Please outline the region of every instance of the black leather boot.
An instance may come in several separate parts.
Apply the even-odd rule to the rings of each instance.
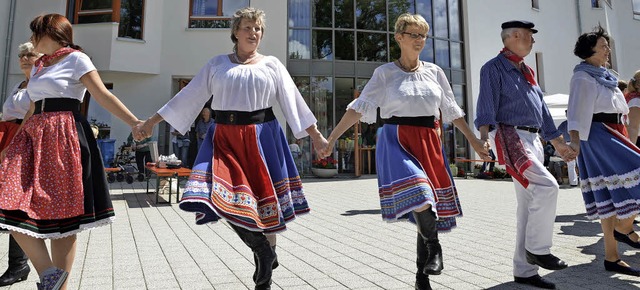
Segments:
[[[272,270],[276,269],[279,265],[278,258],[277,260],[276,246],[272,246],[271,248],[272,248],[274,255],[276,255],[275,261],[274,261],[273,265]],[[253,280],[255,283],[258,272],[257,267],[253,275]],[[257,260],[257,256],[254,252],[254,263],[256,266],[258,262]]]
[[[422,237],[424,241],[424,245],[427,250],[427,259],[423,273],[427,275],[439,275],[443,269],[443,264],[442,249],[438,239],[438,233],[436,227],[436,221],[435,214],[429,209],[421,212],[413,212],[413,214],[417,224],[419,233]]]
[[[428,275],[423,273],[427,258],[428,253],[426,248],[424,245],[424,241],[421,235],[418,232],[417,237],[417,257],[416,262],[417,268],[416,277],[415,290],[432,290],[429,279]]]
[[[246,229],[230,224],[231,227],[248,247],[252,249],[256,258],[256,277],[254,280],[256,286],[270,283],[274,263],[276,259],[276,256],[269,244],[268,240],[263,233],[250,231]]]
[[[30,268],[28,264],[28,259],[24,252],[20,247],[13,237],[10,235],[9,241],[8,264],[8,268],[0,278],[0,286],[7,286],[27,279],[28,275],[30,272]]]

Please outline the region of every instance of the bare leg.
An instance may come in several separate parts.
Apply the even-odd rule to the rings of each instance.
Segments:
[[[44,271],[54,265],[49,255],[49,253],[44,240],[36,238],[17,232],[11,232],[11,234],[21,247],[27,255],[36,269],[39,275]]]
[[[614,238],[613,231],[615,227],[616,221],[616,216],[604,219],[601,219],[601,226],[604,234],[605,256],[605,260],[611,262],[615,262],[620,258],[618,252],[617,242]]]
[[[72,267],[75,256],[76,250],[76,234],[65,238],[51,240],[51,244],[52,258],[54,266],[58,268],[62,269],[69,273],[71,272]],[[61,289],[66,289],[68,278],[63,285]]]

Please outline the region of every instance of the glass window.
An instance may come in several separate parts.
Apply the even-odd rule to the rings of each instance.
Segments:
[[[389,0],[389,31],[396,31],[394,26],[398,16],[404,13],[415,13],[414,1],[404,0]]]
[[[80,1],[81,5],[80,10],[89,10],[108,9],[112,9],[112,0],[92,0],[88,1]]]
[[[399,58],[401,53],[400,50],[398,43],[395,40],[395,34],[391,33],[389,35],[389,39],[390,43],[389,44],[389,48],[390,60],[395,60]]]
[[[591,0],[591,4],[592,8],[598,8],[602,7],[600,5],[600,1],[598,0]]]
[[[434,39],[435,51],[435,64],[436,64],[444,68],[449,68],[450,66],[450,60],[449,55],[450,57],[449,42],[447,42],[449,41],[436,39],[435,41]]]
[[[459,11],[459,0],[449,0],[449,38],[452,40],[461,40],[460,23],[461,23]]]
[[[299,173],[308,173],[311,165],[312,155],[311,145],[310,138],[303,138],[298,140],[294,137],[292,132],[290,128],[286,125],[289,144],[298,144],[301,150],[300,155],[294,157]],[[311,104],[311,98],[310,77],[304,76],[293,76],[292,78],[297,87],[306,103],[309,105]]]
[[[117,5],[119,5],[119,0],[111,1],[113,0],[90,0],[86,1],[76,0],[72,0],[67,4],[71,7],[74,7],[73,15],[67,19],[73,19],[73,23],[91,23],[114,22],[118,22],[118,20],[113,18],[116,16],[113,12]]]
[[[142,39],[143,37],[142,30],[143,32],[143,24],[144,0],[122,0],[121,4],[119,28],[118,37],[121,37],[137,39]]]
[[[313,10],[312,27],[332,27],[332,8],[331,1],[311,1],[314,3]]]
[[[384,62],[388,62],[387,47],[387,33],[374,33],[358,32],[357,37],[357,46],[358,60],[363,61]]]
[[[427,38],[425,44],[425,46],[420,55],[420,59],[424,61],[431,62],[433,63],[435,61],[433,45],[433,39],[431,38]]]
[[[462,43],[450,42],[450,54],[451,68],[462,69],[462,56],[463,58],[462,51]]]
[[[335,42],[336,60],[355,60],[355,56],[354,33],[353,31],[335,31]]]
[[[386,31],[386,25],[387,20],[386,15],[386,1],[372,0],[357,0],[355,16],[356,14],[356,25],[357,29],[367,30],[382,31]]]
[[[313,54],[313,59],[333,60],[332,41],[332,30],[313,30],[312,34]]]
[[[317,122],[318,129],[324,136],[328,136],[333,126],[333,78],[328,76],[311,77],[311,83],[310,98],[308,104],[310,108],[315,115],[318,121]]]
[[[335,8],[334,6],[335,14],[335,28],[354,28],[354,0],[335,0]]]
[[[311,59],[311,35],[310,30],[289,29],[289,41],[288,45],[289,53],[289,59]]]
[[[310,12],[311,14],[310,1],[300,0],[290,0],[289,3],[288,9],[289,23],[289,27],[302,27],[306,28],[310,27],[311,19]]]
[[[449,38],[448,31],[448,21],[447,4],[447,0],[434,0],[434,22],[433,24],[434,34],[436,37]]]
[[[416,13],[422,15],[430,26],[430,34],[433,35],[432,6],[432,0],[417,0]]]
[[[464,110],[466,106],[466,104],[464,96],[464,86],[459,84],[453,84],[452,86],[452,90],[455,97],[456,103]]]
[[[633,0],[632,5],[633,9],[633,13],[634,19],[640,20],[640,0]]]
[[[231,17],[238,9],[249,6],[249,0],[191,0],[190,7],[189,28],[230,28],[231,24]]]
[[[533,9],[539,9],[539,5],[538,0],[532,0],[531,3]]]

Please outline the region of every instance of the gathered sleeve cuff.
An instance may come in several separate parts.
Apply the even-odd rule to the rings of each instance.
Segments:
[[[358,98],[354,100],[349,104],[348,103],[347,109],[352,109],[362,115],[360,121],[365,123],[372,124],[376,122],[377,114],[377,105],[374,104],[362,98]]]
[[[198,115],[201,111],[204,104],[211,98],[212,94],[210,83],[215,71],[215,66],[213,62],[214,58],[207,63],[190,82],[167,103],[161,108],[157,112],[163,119],[179,132],[184,135],[188,132],[192,122]]]
[[[567,126],[569,131],[579,131],[580,140],[587,141],[589,136],[595,105],[598,89],[595,79],[582,72],[577,72],[572,78],[570,86],[570,93],[567,116]],[[576,75],[578,74],[583,74],[585,75]]]
[[[299,139],[308,136],[306,129],[317,123],[317,120],[303,98],[296,85],[284,65],[276,58],[272,57],[275,65],[274,69],[277,77],[277,93],[276,97],[282,111],[288,124],[295,138]]]

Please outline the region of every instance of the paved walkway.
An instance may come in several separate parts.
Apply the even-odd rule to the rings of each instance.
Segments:
[[[194,215],[180,211],[176,205],[155,205],[155,196],[145,194],[145,184],[113,183],[111,191],[118,220],[112,225],[79,234],[74,269],[70,276],[70,289],[252,289],[253,258],[251,252],[225,223],[195,226]],[[381,221],[377,193],[377,182],[374,175],[357,179],[305,180],[305,187],[312,212],[290,224],[289,229],[278,238],[278,253],[281,266],[274,273],[274,289],[413,289],[416,232],[414,226],[406,222],[388,223]],[[512,282],[511,262],[515,233],[515,201],[512,182],[456,179],[466,217],[459,219],[457,230],[440,236],[444,251],[445,270],[442,275],[432,277],[433,289],[533,289]],[[558,284],[559,289],[639,289],[640,278],[611,274],[603,269],[603,242],[599,223],[586,220],[580,192],[575,187],[560,190],[555,231],[553,252],[571,264],[568,269],[553,272],[544,270],[539,273]],[[640,257],[636,251],[625,245],[620,245],[626,261],[640,267]],[[28,280],[14,285],[9,289],[34,289],[37,276],[33,271]],[[0,239],[0,265],[6,265],[8,237]]]

